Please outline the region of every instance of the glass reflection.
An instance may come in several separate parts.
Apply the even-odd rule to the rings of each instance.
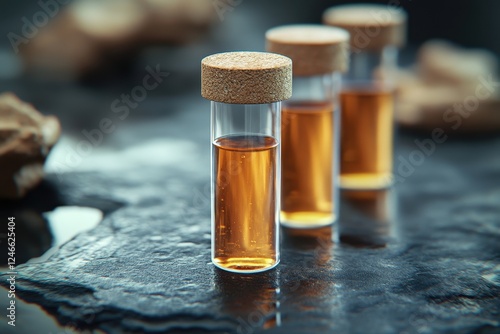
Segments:
[[[298,229],[282,227],[283,243],[283,249],[291,249],[305,251],[313,251],[313,260],[315,265],[322,266],[326,265],[332,257],[332,249],[333,243],[332,236],[333,230],[332,226],[311,229]]]
[[[280,302],[280,291],[278,273],[276,270],[268,272],[248,275],[231,273],[215,269],[215,278],[216,288],[222,299],[222,311],[237,319],[237,333],[246,334],[253,333],[263,329],[281,326]]]
[[[324,269],[333,269],[332,259],[333,255],[332,227],[328,226],[314,229],[304,229],[282,228],[283,242],[284,262],[288,258],[293,256],[296,260],[294,263],[286,264],[286,269],[282,271],[282,289],[283,293],[282,300],[287,307],[297,307],[302,311],[312,311],[321,307],[320,301],[324,295],[330,293],[329,289],[334,282],[324,275],[330,271]]]
[[[283,332],[291,331],[308,333],[325,332],[331,332],[332,323],[310,322],[304,323],[302,319],[307,316],[313,318],[320,312],[336,313],[340,309],[340,305],[335,277],[335,269],[336,261],[334,255],[334,242],[332,238],[335,227],[330,226],[314,229],[302,229],[282,228],[282,262],[280,266],[281,292],[281,311],[288,316],[283,317],[282,328]]]
[[[51,232],[49,223],[45,217],[35,210],[29,209],[22,210],[18,209],[8,211],[0,208],[0,214],[2,217],[15,217],[15,223],[16,263],[17,265],[22,264],[33,258],[40,256],[50,248],[53,242],[53,237]],[[8,246],[7,239],[8,233],[7,224],[3,224],[0,234],[0,270],[7,270]]]
[[[394,238],[394,224],[397,218],[396,193],[393,187],[388,189],[366,190],[341,190],[341,212],[339,222],[339,233],[341,243],[360,248],[381,248],[386,247],[390,240]]]

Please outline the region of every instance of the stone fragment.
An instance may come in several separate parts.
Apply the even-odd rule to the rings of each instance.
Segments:
[[[55,116],[45,116],[40,113],[31,105],[22,101],[11,93],[5,93],[0,96],[0,198],[6,198],[13,199],[23,197],[28,191],[36,186],[43,179],[43,165],[50,151],[59,138],[61,131],[60,123]]]
[[[397,99],[395,116],[397,121],[404,126],[425,130],[431,130],[437,128],[442,128],[454,133],[481,133],[498,131],[500,127],[500,92],[498,88],[498,80],[495,76],[497,65],[495,57],[487,50],[464,49],[444,41],[432,41],[423,45],[419,51],[417,64],[410,70],[400,70],[397,75],[397,84],[396,91]]]

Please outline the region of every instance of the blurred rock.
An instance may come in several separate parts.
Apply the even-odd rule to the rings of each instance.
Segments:
[[[148,21],[143,25],[140,36],[140,41],[144,44],[155,44],[186,43],[192,41],[208,30],[217,15],[212,1],[208,0],[141,0],[141,3],[145,5]]]
[[[68,7],[66,14],[71,17],[71,21],[81,33],[87,36],[92,42],[97,44],[99,48],[108,49],[126,49],[134,47],[137,44],[138,34],[143,25],[147,24],[147,14],[143,6],[136,0],[88,0],[84,1],[77,1],[73,5]]]
[[[431,130],[435,128],[445,128],[457,133],[481,133],[492,132],[500,130],[500,102],[498,84],[498,80],[496,76],[497,62],[493,54],[485,50],[471,50],[460,48],[444,41],[432,41],[423,45],[419,52],[418,62],[412,69],[399,71],[398,75],[396,120],[404,126],[424,130]]]
[[[24,66],[24,71],[32,75],[47,78],[62,80],[71,80],[80,78],[86,73],[96,70],[101,64],[101,56],[98,44],[94,41],[80,29],[73,17],[66,12],[60,14],[46,26],[27,44],[20,46],[20,53]]]
[[[438,40],[433,40],[424,44],[419,51],[418,56],[418,69],[419,75],[424,81],[429,82],[448,84],[461,86],[477,82],[478,76],[488,76],[497,72],[497,61],[494,54],[486,50],[478,49],[465,49],[452,44],[446,41]]]
[[[0,198],[19,198],[24,196],[28,191],[36,186],[43,179],[43,165],[50,151],[59,138],[61,131],[60,123],[55,116],[44,116],[28,104],[23,102],[11,93],[5,93],[0,96],[0,164],[1,168],[0,179]]]
[[[126,59],[142,48],[154,44],[181,44],[190,42],[208,30],[209,26],[213,23],[216,13],[210,0],[78,0],[68,6],[46,26],[40,29],[39,33],[28,43],[19,47],[26,72],[46,77],[65,80],[78,79],[115,65],[122,59]]]

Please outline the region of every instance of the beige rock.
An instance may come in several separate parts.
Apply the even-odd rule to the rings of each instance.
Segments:
[[[39,33],[29,43],[20,46],[20,55],[23,61],[24,69],[27,73],[38,75],[42,77],[63,80],[68,80],[79,79],[85,74],[93,71],[102,64],[101,51],[98,44],[89,36],[83,33],[75,20],[66,12],[62,12],[45,27],[40,29]]]
[[[45,116],[41,114],[29,104],[23,102],[11,93],[0,94],[0,198],[13,199],[23,197],[28,191],[36,186],[43,179],[43,165],[50,151],[60,137],[61,129],[58,119],[54,116]]]
[[[497,61],[495,55],[486,50],[478,49],[465,49],[448,42],[440,40],[434,40],[426,43],[420,48],[418,55],[418,68],[421,79],[427,82],[434,82],[462,86],[476,83],[479,76],[486,76],[497,73]]]
[[[431,130],[435,128],[448,129],[450,133],[480,133],[496,131],[500,131],[500,95],[498,90],[493,92],[489,98],[485,99],[476,97],[476,91],[482,83],[481,78],[497,82],[495,75],[497,68],[497,61],[493,54],[487,50],[469,49],[460,48],[448,42],[436,40],[424,44],[419,51],[417,61],[413,70],[399,71],[396,92],[397,100],[395,115],[397,122],[405,126],[425,130]],[[472,110],[461,111],[455,107],[462,105],[467,101],[477,101],[477,106]]]
[[[399,75],[396,104],[395,118],[398,123],[404,126],[429,131],[435,128],[442,128],[454,133],[482,133],[500,131],[500,99],[493,96],[486,100],[479,100],[476,110],[466,111],[462,115],[455,110],[453,106],[463,104],[468,96],[474,96],[473,85],[457,85],[439,82],[427,82],[416,74],[409,71],[402,71]],[[477,81],[473,84],[477,86]]]
[[[143,5],[136,0],[87,0],[83,1],[77,1],[68,7],[67,13],[78,30],[94,42],[98,44],[100,48],[111,49],[129,49],[134,47],[138,44],[139,33],[143,26],[148,23],[147,11]]]
[[[206,31],[216,18],[216,12],[213,1],[209,0],[140,0],[145,7],[147,14],[147,20],[143,26],[140,35],[140,41],[144,44],[186,43],[198,37],[201,33]]]
[[[79,79],[114,64],[115,60],[124,58],[145,46],[153,44],[177,44],[189,42],[207,30],[217,15],[211,0],[79,0],[68,5],[44,27],[40,28],[39,33],[28,43],[20,46],[20,50],[26,72],[38,74],[47,77],[66,80]]]

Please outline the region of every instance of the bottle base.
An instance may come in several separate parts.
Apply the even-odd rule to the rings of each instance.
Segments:
[[[361,190],[376,189],[383,189],[391,187],[393,185],[394,181],[393,175],[390,173],[353,173],[351,174],[341,174],[340,179],[340,188],[343,189]]]
[[[266,271],[274,268],[279,264],[280,260],[276,260],[269,258],[250,258],[246,257],[240,258],[231,257],[226,259],[216,258],[212,259],[212,263],[218,268],[229,272],[246,274],[247,273],[257,273]]]
[[[281,225],[287,227],[297,229],[311,229],[329,226],[336,222],[337,217],[331,213],[311,212],[304,211],[300,212],[286,212],[282,211],[280,214],[280,221]]]

